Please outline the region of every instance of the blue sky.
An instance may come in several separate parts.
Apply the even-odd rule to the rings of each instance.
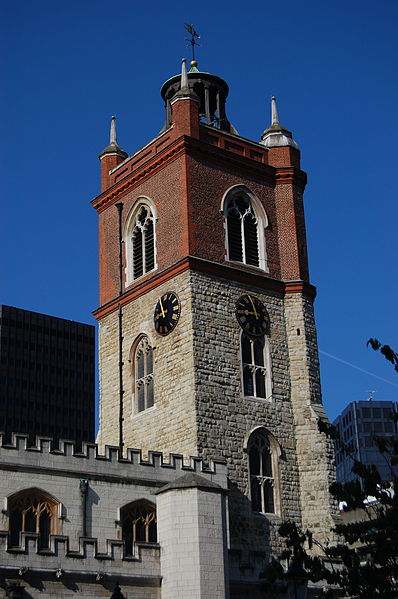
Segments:
[[[99,153],[108,143],[110,116],[117,114],[118,142],[131,154],[157,134],[163,125],[164,112],[159,90],[163,82],[179,70],[182,56],[190,57],[183,22],[193,23],[203,38],[198,52],[199,68],[221,76],[230,84],[227,115],[242,136],[257,140],[270,121],[269,97],[276,95],[281,123],[291,130],[302,151],[302,168],[309,174],[305,199],[311,280],[317,288],[316,311],[324,404],[332,420],[348,402],[368,398],[367,390],[375,390],[376,399],[398,400],[398,378],[384,359],[365,347],[367,338],[376,337],[398,349],[396,312],[397,298],[396,255],[397,224],[396,157],[398,91],[396,30],[398,3],[394,0],[276,1],[216,2],[149,2],[89,0],[2,0],[0,7],[3,66],[1,99],[2,131],[0,186],[3,203],[1,225],[2,284],[0,302],[28,309],[85,322],[94,322],[91,313],[98,305],[97,276],[97,217],[89,202],[99,191]]]

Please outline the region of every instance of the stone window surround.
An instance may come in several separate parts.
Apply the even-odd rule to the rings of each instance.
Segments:
[[[240,184],[230,187],[224,194],[221,204],[220,211],[224,219],[225,241],[225,259],[232,264],[244,265],[252,269],[264,272],[269,273],[269,268],[267,264],[267,256],[264,229],[267,228],[269,223],[267,215],[260,201],[254,193],[244,184]],[[257,220],[258,242],[259,262],[259,266],[255,266],[232,260],[229,257],[228,231],[227,222],[227,216],[229,204],[234,197],[240,195],[244,195],[248,196],[253,212]]]
[[[134,555],[135,551],[135,543],[146,544],[157,544],[158,540],[154,541],[149,540],[150,533],[149,526],[150,521],[154,520],[155,524],[157,523],[156,506],[153,502],[145,498],[140,498],[118,508],[117,513],[117,519],[114,523],[119,527],[121,539],[126,540],[123,536],[123,521],[128,514],[136,507],[140,508],[144,511],[151,512],[153,517],[149,518],[144,527],[145,531],[146,541],[134,538],[134,532],[132,536],[132,546],[131,555]]]
[[[239,357],[241,365],[241,382],[242,398],[250,400],[254,400],[262,402],[267,401],[271,403],[273,400],[272,369],[270,347],[268,334],[260,337],[264,340],[264,348],[263,346],[264,358],[265,382],[266,397],[264,398],[246,395],[244,391],[244,365],[242,357],[242,340],[243,336],[250,337],[248,334],[241,330],[240,335],[240,350]],[[254,341],[257,338],[253,338]]]
[[[135,418],[147,413],[156,409],[154,383],[155,373],[154,375],[155,367],[155,361],[154,359],[155,355],[153,342],[148,334],[144,333],[140,333],[136,338],[131,346],[129,360],[131,367],[131,383],[132,393],[131,416]],[[153,383],[153,404],[149,406],[145,406],[144,409],[140,410],[138,408],[137,378],[136,377],[136,354],[141,345],[145,339],[152,352],[152,371],[151,376]],[[146,395],[144,400],[146,404]],[[147,378],[147,374],[144,378]]]
[[[62,522],[65,518],[65,507],[56,497],[44,490],[38,487],[30,487],[28,488],[21,489],[4,498],[4,507],[2,511],[3,517],[6,517],[5,529],[11,531],[11,527],[10,512],[12,508],[12,503],[19,498],[23,499],[32,496],[40,497],[51,505],[52,509],[51,520],[51,527],[50,534],[62,534]],[[38,534],[27,531],[21,531],[30,534]]]
[[[125,287],[127,288],[150,272],[154,272],[158,268],[157,263],[157,254],[156,250],[157,246],[156,229],[156,225],[158,218],[156,207],[153,201],[148,196],[139,196],[133,204],[126,219],[123,235],[125,254]],[[132,232],[135,226],[136,217],[143,206],[151,213],[153,224],[154,261],[154,268],[147,272],[143,272],[141,276],[134,278],[133,273],[133,257],[132,236]]]
[[[274,482],[273,486],[274,494],[274,512],[268,513],[256,512],[259,516],[274,517],[281,517],[281,500],[280,477],[280,467],[279,465],[282,453],[282,450],[280,445],[276,439],[265,427],[260,425],[249,431],[245,437],[243,449],[247,456],[247,467],[248,477],[247,494],[251,502],[251,491],[250,468],[249,456],[250,444],[255,435],[263,435],[268,441],[271,453],[272,472]]]

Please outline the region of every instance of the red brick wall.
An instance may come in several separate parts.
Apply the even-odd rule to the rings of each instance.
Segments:
[[[267,213],[269,224],[265,231],[269,276],[285,280],[308,279],[308,272],[302,192],[305,184],[305,175],[293,163],[299,164],[299,152],[290,148],[267,149],[242,139],[229,136],[216,129],[211,130],[207,127],[195,127],[196,103],[190,100],[178,100],[173,107],[173,128],[159,138],[106,179],[103,173],[103,184],[110,184],[93,203],[99,214],[100,306],[112,300],[119,294],[118,214],[115,203],[123,202],[123,228],[130,211],[140,196],[149,197],[155,204],[158,214],[156,226],[157,274],[188,255],[225,264],[225,233],[223,217],[220,211],[222,199],[226,191],[233,185],[244,184],[256,195]],[[194,136],[176,135],[187,128]],[[104,171],[110,159],[105,156],[102,167]]]

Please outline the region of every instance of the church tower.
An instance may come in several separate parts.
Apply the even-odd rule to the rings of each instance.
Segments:
[[[100,398],[100,427],[97,443],[139,448],[226,461],[230,484],[230,577],[240,583],[255,581],[266,557],[280,547],[276,532],[281,520],[293,519],[324,541],[333,525],[328,487],[333,475],[331,446],[317,428],[318,418],[326,418],[322,407],[317,344],[313,310],[315,290],[309,281],[303,199],[307,176],[300,168],[300,151],[290,132],[279,123],[275,97],[272,101],[272,121],[257,143],[241,137],[226,115],[227,83],[217,76],[199,70],[195,60],[187,73],[184,59],[181,74],[166,80],[161,90],[166,112],[165,128],[142,148],[128,156],[117,144],[115,123],[112,119],[110,144],[101,154],[101,194],[92,201],[99,218],[100,306],[95,313],[99,326]]]

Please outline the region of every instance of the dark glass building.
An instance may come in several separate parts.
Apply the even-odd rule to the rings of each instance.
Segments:
[[[75,440],[79,448],[82,441],[94,441],[95,415],[95,382],[94,378],[95,358],[95,327],[89,325],[3,305],[0,308],[0,429],[9,441],[12,432],[29,433],[29,444],[35,444],[35,435],[39,434],[52,437],[56,448],[60,439]]]

